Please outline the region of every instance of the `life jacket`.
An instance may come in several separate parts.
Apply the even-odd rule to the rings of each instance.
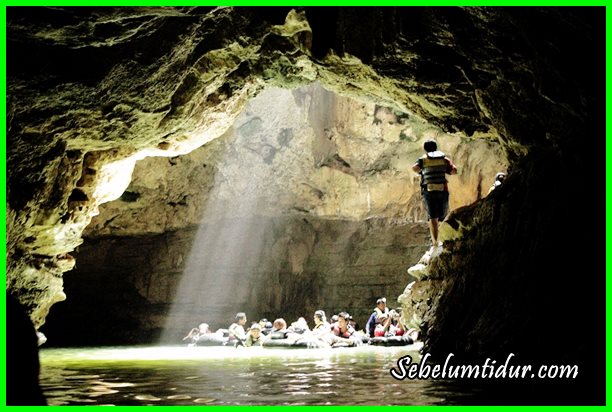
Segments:
[[[375,314],[376,312],[376,316],[377,320],[382,314],[387,314],[389,313],[389,309],[387,306],[383,312],[380,308],[376,307],[374,309]]]
[[[374,334],[375,337],[384,337],[385,335],[384,327],[380,324],[378,324],[375,329]]]
[[[344,333],[341,332],[339,326],[337,325],[333,328],[332,333],[333,331],[334,335],[345,338],[349,338],[355,332],[353,328],[349,325]]]
[[[421,168],[422,180],[421,184],[424,190],[431,191],[448,191],[446,176],[445,176],[449,171],[449,165],[443,152],[439,151],[434,152],[430,152],[420,158],[422,164]]]
[[[229,330],[229,336],[230,340],[242,340],[246,339],[246,333],[242,325],[236,324],[238,323],[234,323],[228,328]]]
[[[316,331],[324,331],[329,332],[329,331],[331,327],[329,323],[325,321],[314,326],[312,330],[313,332]]]

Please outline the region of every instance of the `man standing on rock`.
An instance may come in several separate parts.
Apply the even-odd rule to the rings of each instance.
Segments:
[[[439,222],[445,218],[448,211],[449,194],[447,185],[446,174],[457,174],[457,169],[450,159],[442,152],[437,149],[437,143],[433,140],[427,140],[424,144],[424,149],[426,154],[419,158],[412,168],[417,173],[421,174],[421,191],[426,207],[428,215],[431,239],[432,239],[432,248],[438,247],[438,232]]]

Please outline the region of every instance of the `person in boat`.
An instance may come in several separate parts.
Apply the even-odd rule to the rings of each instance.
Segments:
[[[380,317],[380,323],[377,324],[374,331],[374,337],[382,337],[386,336],[390,326],[390,316],[387,314],[382,314]]]
[[[366,323],[365,330],[365,334],[369,337],[373,337],[374,335],[374,331],[378,323],[378,319],[376,311],[373,311],[368,320]]]
[[[398,308],[398,309],[390,311],[390,315],[391,321],[390,329],[394,334],[396,336],[403,336],[406,332],[404,325],[402,324],[400,320],[401,314],[401,308]]]
[[[201,323],[198,328],[194,328],[190,331],[188,335],[183,338],[183,341],[188,341],[188,346],[192,347],[195,346],[207,346],[222,345],[226,343],[228,339],[226,338],[227,329],[219,329],[215,332],[212,331],[207,323]]]
[[[355,344],[355,340],[351,338],[353,338],[355,331],[349,324],[349,320],[350,316],[347,312],[342,312],[338,314],[338,321],[336,326],[332,330],[333,337],[332,344],[343,343],[347,344],[351,346]]]
[[[316,310],[313,316],[313,320],[315,324],[312,330],[314,336],[319,337],[330,333],[331,329],[330,325],[327,321],[325,313],[323,310]]]
[[[377,317],[379,317],[383,314],[387,314],[389,313],[389,309],[386,305],[386,297],[382,297],[376,300],[376,307],[374,308],[374,312],[375,312]]]
[[[297,321],[293,322],[290,327],[289,325],[288,331],[292,333],[302,334],[305,332],[309,331],[310,329],[304,317],[300,317]]]
[[[377,324],[374,332],[374,336],[377,337],[402,336],[404,334],[404,330],[402,326],[399,321],[400,314],[394,310],[392,310],[387,314],[381,315],[381,322]]]
[[[272,332],[273,328],[273,323],[269,321],[267,321],[262,329],[262,333],[266,336],[267,336]]]
[[[261,335],[262,333],[265,337],[266,336],[271,332],[272,328],[272,323],[266,318],[262,318],[261,320],[260,318],[259,324],[261,328]]]
[[[230,341],[237,341],[243,344],[246,339],[246,332],[244,326],[247,322],[247,318],[245,312],[238,312],[235,317],[235,322],[230,325],[228,329],[229,331],[229,337]]]
[[[375,330],[376,326],[381,323],[381,315],[390,313],[386,305],[386,297],[382,297],[376,300],[376,306],[373,311],[366,323],[365,330],[365,334],[369,337],[373,337]]]
[[[200,337],[211,333],[208,323],[200,323],[197,328],[192,328],[186,336],[181,340],[188,341],[188,346],[193,346],[196,344]]]
[[[334,315],[331,317],[330,324],[330,331],[334,329],[333,328],[337,326],[338,320],[339,319],[338,315]]]
[[[272,325],[272,329],[268,337],[274,339],[283,339],[287,338],[288,331],[287,329],[287,325],[286,321],[282,318],[276,318]]]
[[[287,329],[287,325],[286,321],[282,318],[277,318],[273,323],[272,328],[272,332],[284,331]]]
[[[262,340],[261,327],[259,323],[254,323],[249,329],[245,341],[244,346],[248,347],[257,346],[261,346]]]

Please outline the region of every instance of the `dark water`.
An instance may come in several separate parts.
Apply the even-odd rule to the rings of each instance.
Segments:
[[[49,405],[537,405],[594,404],[593,389],[598,389],[587,380],[584,386],[574,379],[540,381],[526,380],[486,380],[482,379],[432,380],[395,380],[390,373],[391,368],[398,370],[397,360],[408,354],[417,362],[421,360],[415,345],[397,348],[372,347],[325,349],[281,349],[214,347],[137,347],[46,349],[41,350],[41,383]]]
[[[411,380],[397,381],[390,374],[390,369],[397,366],[397,360],[403,355],[419,356],[414,347],[384,348],[377,347],[322,349],[278,349],[214,347],[210,348],[162,347],[143,347],[64,349],[46,349],[41,351],[41,384],[50,405],[348,405],[431,405],[448,403],[445,388],[428,381]]]

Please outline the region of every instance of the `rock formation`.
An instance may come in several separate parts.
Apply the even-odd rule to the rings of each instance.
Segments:
[[[250,317],[309,317],[318,307],[330,311],[346,310],[363,323],[379,296],[397,297],[408,279],[404,270],[426,247],[428,236],[417,177],[410,169],[426,138],[437,137],[465,172],[450,180],[454,206],[469,204],[484,196],[485,187],[478,183],[506,166],[498,143],[449,135],[419,119],[399,116],[384,107],[340,97],[315,85],[292,90],[269,88],[248,103],[226,134],[183,157],[151,157],[137,162],[130,185],[118,200],[102,205],[84,234],[90,240],[78,249],[78,268],[68,274],[70,302],[58,306],[50,320],[51,339],[68,343],[91,338],[73,325],[107,325],[99,339],[108,344],[125,332],[124,341],[150,342],[163,328],[169,341],[178,342],[186,325],[199,323],[204,316],[213,327],[226,327],[236,310],[245,310]],[[85,292],[89,287],[96,296],[105,295],[94,313],[77,309],[96,297]],[[115,326],[130,323],[129,332]],[[123,309],[128,301],[132,303],[128,314]]]
[[[296,88],[318,82],[326,90],[385,108],[381,115],[403,113],[429,123],[452,135],[497,140],[510,164],[505,186],[453,215],[448,222],[455,230],[441,255],[429,261],[429,285],[421,285],[426,309],[423,315],[426,349],[439,354],[454,352],[475,357],[514,352],[528,361],[580,364],[580,389],[569,393],[582,403],[602,402],[604,314],[603,226],[591,223],[604,218],[603,185],[603,35],[603,8],[233,8],[8,8],[7,17],[7,288],[26,306],[35,325],[41,326],[52,304],[64,298],[61,275],[75,265],[71,253],[82,241],[82,234],[103,203],[124,195],[128,201],[137,195],[127,189],[136,160],[163,155],[169,161],[224,136],[250,100],[269,87]],[[384,174],[390,159],[377,164],[365,155],[351,163],[344,156],[361,143],[350,139],[331,150],[327,146],[314,158],[325,178],[342,177],[347,192],[353,179],[347,168]],[[320,187],[300,187],[312,199],[301,212],[364,219],[369,212],[341,202],[328,211],[318,200]],[[565,331],[578,325],[582,336],[570,353],[558,342]],[[251,149],[264,161],[275,162],[278,147],[258,143]],[[587,219],[579,218],[575,204],[584,204],[585,194],[589,198]],[[585,274],[581,261],[586,255],[598,268]],[[387,210],[374,202],[375,213],[393,214],[394,203]],[[171,221],[160,221],[156,231],[169,230]],[[180,206],[188,201],[181,197],[170,201]],[[107,219],[98,229],[113,228]],[[257,122],[243,126],[257,129]]]

